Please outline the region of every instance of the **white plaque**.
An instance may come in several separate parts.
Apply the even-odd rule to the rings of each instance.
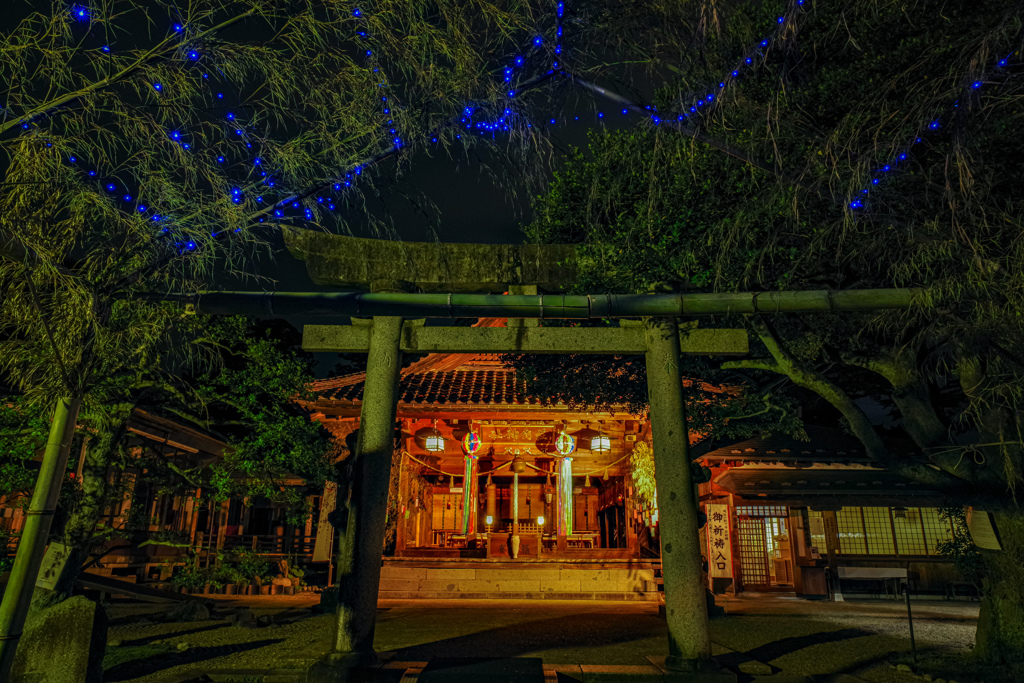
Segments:
[[[39,571],[36,583],[36,587],[53,590],[64,570],[70,551],[64,544],[54,542],[47,547]]]
[[[968,507],[966,516],[968,529],[970,533],[975,545],[980,548],[990,550],[1002,550],[1001,546],[995,526],[990,514],[986,511],[978,510]]]

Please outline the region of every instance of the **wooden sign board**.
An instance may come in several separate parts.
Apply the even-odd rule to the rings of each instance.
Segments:
[[[54,542],[47,547],[39,571],[36,583],[36,587],[53,590],[64,570],[71,550],[65,545]]]
[[[967,512],[967,526],[975,545],[981,549],[998,550],[1002,549],[994,522],[990,513],[968,507]]]
[[[707,504],[706,509],[707,518],[706,533],[708,544],[708,575],[712,578],[732,578],[732,555],[728,506],[724,504]]]
[[[333,547],[333,540],[336,533],[333,525],[328,520],[328,516],[335,510],[337,498],[337,486],[334,482],[326,481],[320,505],[320,514],[312,561],[317,562],[323,562],[330,561]]]

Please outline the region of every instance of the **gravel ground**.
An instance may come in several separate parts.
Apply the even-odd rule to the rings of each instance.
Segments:
[[[652,603],[545,601],[381,601],[375,642],[378,652],[393,651],[400,661],[424,661],[435,656],[541,656],[546,664],[647,664],[646,655],[665,654],[665,624]],[[152,681],[167,674],[213,668],[306,668],[329,650],[333,617],[310,613],[318,596],[260,597],[218,601],[211,621],[184,623],[160,622],[161,608],[133,603],[115,603],[108,609],[111,619],[105,681]],[[885,601],[813,602],[784,597],[747,595],[725,601],[727,616],[711,621],[716,656],[735,658],[734,650],[788,674],[852,673],[872,683],[916,683],[922,679],[890,668],[890,662],[909,661],[909,642],[905,604]],[[993,683],[1003,678],[990,671],[974,674],[960,663],[973,641],[978,608],[977,602],[914,602],[914,625],[919,654],[931,658],[923,670],[964,683],[978,681]],[[257,616],[272,616],[275,624],[251,630],[232,626],[225,618],[245,605]]]

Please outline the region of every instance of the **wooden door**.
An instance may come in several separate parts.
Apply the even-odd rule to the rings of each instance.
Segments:
[[[768,559],[764,518],[740,517],[737,520],[738,542],[741,576],[744,590],[764,590],[769,589],[771,584]]]

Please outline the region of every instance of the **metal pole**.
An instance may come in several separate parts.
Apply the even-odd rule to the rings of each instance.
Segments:
[[[443,318],[483,317],[589,319],[632,317],[672,317],[698,315],[877,310],[910,308],[922,297],[924,289],[873,289],[869,290],[812,290],[802,291],[627,295],[530,295],[440,294],[378,292],[289,292],[216,292],[193,294],[150,294],[142,298],[177,301],[195,306],[198,311],[213,314],[240,314],[275,317],[297,315],[332,317],[400,316],[410,318],[435,317]]]
[[[698,524],[698,508],[692,474],[679,353],[679,334],[675,319],[647,319],[648,350],[645,354],[661,536],[669,655],[666,660],[666,668],[684,671],[700,671],[713,668],[705,589],[702,580],[702,558]]]
[[[35,585],[46,547],[51,524],[68,459],[81,399],[64,397],[57,400],[43,457],[13,566],[0,605],[0,682],[8,680],[31,601]]]
[[[915,669],[917,664],[916,645],[914,633],[911,607],[910,590],[910,584],[909,569],[908,572],[908,576],[905,581],[906,583],[906,591],[905,591],[909,631],[912,653],[912,659]]]

